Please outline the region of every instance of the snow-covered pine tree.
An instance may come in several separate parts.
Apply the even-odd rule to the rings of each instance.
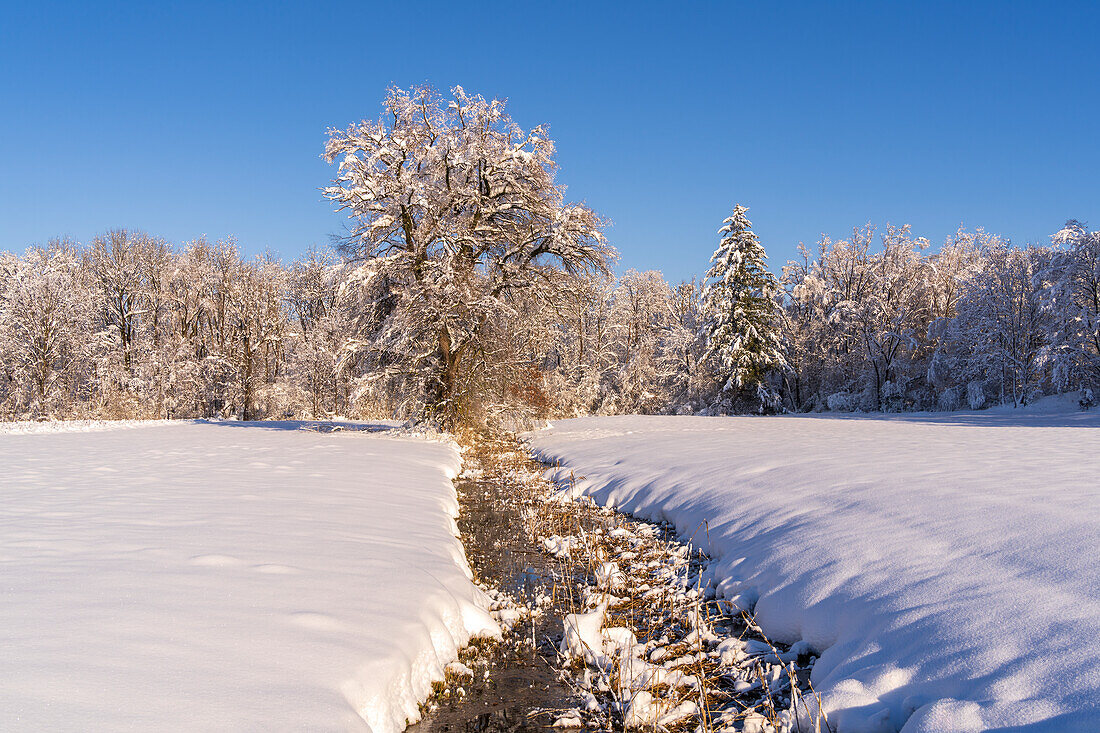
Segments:
[[[726,219],[718,233],[723,239],[711,258],[703,291],[704,311],[707,317],[705,328],[707,346],[705,358],[711,361],[722,384],[722,393],[733,400],[749,398],[759,400],[761,409],[773,409],[778,400],[765,379],[769,372],[787,369],[778,328],[779,310],[775,297],[779,287],[777,279],[766,267],[767,256],[746,215],[747,207],[736,204],[732,215]]]

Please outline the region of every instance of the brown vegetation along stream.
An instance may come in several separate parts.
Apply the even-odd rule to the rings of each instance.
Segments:
[[[462,507],[459,526],[475,578],[492,599],[492,613],[509,632],[501,644],[477,644],[465,650],[424,708],[424,718],[410,731],[518,731],[557,728],[784,732],[830,730],[808,680],[816,655],[804,645],[787,648],[770,643],[750,616],[715,597],[708,557],[690,542],[678,540],[671,526],[640,521],[553,487],[515,436],[479,433],[465,436],[465,470],[456,483]]]

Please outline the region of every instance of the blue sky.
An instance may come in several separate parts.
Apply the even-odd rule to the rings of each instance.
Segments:
[[[620,268],[663,269],[672,281],[704,271],[720,222],[735,201],[745,203],[775,266],[826,231],[840,237],[864,221],[908,223],[937,242],[962,223],[1000,232],[1020,242],[1045,238],[1070,216],[1100,224],[1099,45],[1094,42],[1100,11],[1096,3],[784,3],[338,3],[320,4],[245,3],[37,4],[0,0],[0,249],[16,250],[62,233],[84,241],[110,227],[140,228],[173,240],[234,235],[250,253],[270,249],[290,259],[344,225],[318,192],[333,172],[319,157],[326,128],[378,115],[386,86],[429,82],[442,90],[456,84],[488,96],[508,97],[511,115],[525,126],[549,122],[570,198],[583,199],[614,223],[608,234],[621,253]]]

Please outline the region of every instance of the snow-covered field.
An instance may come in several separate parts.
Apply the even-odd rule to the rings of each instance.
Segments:
[[[0,434],[0,730],[368,730],[385,733],[401,730],[446,664],[473,633],[499,634],[470,578],[453,519],[458,507],[450,480],[460,465],[456,449],[441,442],[355,432],[318,433],[294,424],[157,424],[129,429],[39,434]]]
[[[642,517],[670,521],[714,556],[718,593],[754,607],[765,633],[781,642],[805,641],[822,654],[811,679],[839,731],[1100,731],[1100,415],[1041,409],[1032,414],[966,414],[883,417],[606,417],[563,421],[528,437],[543,459],[561,464],[552,472],[561,481],[575,475],[577,491]]]
[[[169,424],[171,421],[149,420],[119,420],[115,421],[103,420],[56,420],[34,421],[25,421],[0,422],[0,435],[19,434],[36,434],[66,432],[97,432],[105,430],[117,430],[141,427],[150,427],[163,424]]]

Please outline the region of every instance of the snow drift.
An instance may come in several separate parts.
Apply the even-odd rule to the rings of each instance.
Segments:
[[[348,432],[325,434],[294,429],[296,425],[225,423],[162,425],[100,432],[0,435],[0,679],[0,730],[363,730],[386,733],[402,730],[456,651],[472,634],[499,634],[470,578],[454,520],[458,507],[451,479],[460,465],[456,449],[440,442]]]
[[[718,594],[754,609],[766,634],[787,644],[803,640],[822,654],[811,677],[839,731],[1090,731],[1100,729],[1100,566],[1095,559],[1100,522],[1100,424],[1094,416],[926,415],[900,418],[783,417],[779,418],[608,417],[566,420],[527,437],[558,480],[576,477],[576,491],[644,518],[669,521],[713,556]]]

